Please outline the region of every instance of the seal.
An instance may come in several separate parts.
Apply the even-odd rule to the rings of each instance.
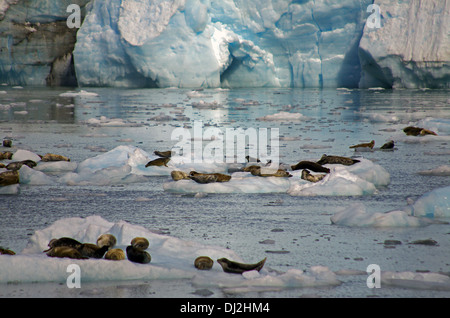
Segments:
[[[48,153],[43,156],[40,156],[41,160],[41,161],[45,162],[60,161],[66,161],[70,162],[70,159],[64,156],[50,153]]]
[[[213,266],[214,261],[209,257],[207,256],[200,256],[195,259],[194,264],[195,268],[199,269],[200,270],[208,270],[212,268]]]
[[[216,181],[214,182],[227,182],[231,180],[231,176],[229,175],[218,173],[199,173],[195,171],[191,171],[189,175],[189,177],[202,176],[214,176],[216,177]]]
[[[374,145],[375,145],[375,141],[373,139],[371,142],[367,143],[363,143],[355,145],[349,147],[350,149],[361,148],[368,148],[373,149]]]
[[[77,249],[81,254],[83,256],[89,258],[98,258],[96,259],[102,258],[109,248],[110,247],[106,245],[102,247],[97,246],[99,245],[88,243],[84,243],[78,248]]]
[[[82,244],[82,243],[72,238],[68,237],[61,237],[63,238],[55,239],[55,238],[50,240],[49,244],[48,242],[49,249],[48,249],[42,252],[47,252],[53,248],[64,246],[69,247],[76,249],[80,248]]]
[[[247,264],[231,261],[226,258],[221,258],[216,261],[222,266],[223,271],[228,273],[232,273],[241,274],[246,271],[248,271],[255,270],[260,271],[263,267],[267,258],[265,258],[259,262],[254,264]]]
[[[8,139],[4,139],[2,145],[3,143],[3,147],[12,147],[12,140]]]
[[[380,147],[380,149],[384,150],[393,149],[395,145],[393,140],[391,140],[387,142]]]
[[[436,135],[437,137],[437,134],[433,131],[419,127],[412,126],[408,126],[403,129],[404,133],[409,136],[428,135],[426,134],[432,135]]]
[[[11,171],[7,171],[0,173],[0,186],[6,186],[19,183],[19,171],[15,170]]]
[[[320,172],[329,173],[330,171],[330,169],[322,166],[322,165],[323,164],[310,161],[301,161],[295,165],[292,165],[291,168],[293,170],[298,170],[307,169],[316,172]]]
[[[97,239],[96,243],[98,247],[108,246],[109,249],[113,248],[116,245],[117,241],[117,240],[114,235],[110,234],[101,234]]]
[[[4,160],[5,159],[10,160],[12,159],[13,153],[8,151],[4,152],[1,152],[0,155],[0,160]]]
[[[322,165],[327,164],[340,164],[349,166],[359,162],[361,161],[354,159],[345,157],[337,156],[329,156],[325,154],[324,154],[318,162],[317,160],[317,163]]]
[[[116,248],[109,250],[105,255],[105,259],[110,260],[124,260],[125,258],[125,253],[122,249]]]
[[[159,157],[164,158],[170,158],[172,155],[173,154],[172,151],[154,151],[154,154]]]
[[[13,251],[9,249],[5,248],[4,248],[0,246],[0,255],[13,255],[17,254]]]
[[[145,167],[154,166],[164,166],[168,167],[167,164],[170,160],[170,158],[158,158],[148,162],[145,166]]]
[[[38,164],[34,161],[30,160],[24,160],[22,161],[9,163],[6,167],[7,170],[20,170],[20,168],[24,165],[25,165],[31,168],[33,168]]]
[[[142,237],[136,237],[131,240],[131,246],[136,249],[139,250],[146,250],[149,246],[149,242],[146,238]]]
[[[190,179],[188,174],[182,171],[174,170],[175,171],[171,171],[171,176],[174,181],[177,181],[185,179]]]
[[[132,262],[143,264],[147,264],[151,261],[151,257],[149,253],[145,251],[137,249],[130,245],[126,247],[126,252],[128,260]]]
[[[88,259],[88,257],[82,255],[77,249],[67,246],[56,246],[58,247],[51,248],[47,253],[48,256],[51,257],[65,258],[65,257],[73,259]]]
[[[304,169],[303,171],[302,169],[301,179],[302,179],[315,183],[321,181],[326,175],[321,174],[317,175],[312,175],[308,170]]]
[[[217,176],[213,175],[192,175],[194,176],[189,176],[189,178],[200,184],[214,183],[217,182]]]

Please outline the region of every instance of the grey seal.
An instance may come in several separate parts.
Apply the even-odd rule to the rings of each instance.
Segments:
[[[167,164],[170,160],[170,158],[158,158],[148,162],[145,166],[145,167],[154,166],[164,166],[168,167]]]

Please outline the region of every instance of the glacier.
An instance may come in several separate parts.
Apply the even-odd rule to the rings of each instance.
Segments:
[[[450,1],[429,0],[425,3],[381,0],[250,0],[117,0],[105,1],[85,0],[52,2],[47,0],[39,0],[37,5],[27,0],[3,0],[0,6],[0,38],[2,49],[0,53],[0,82],[12,85],[143,87],[216,88],[263,87],[340,87],[365,88],[374,87],[397,88],[450,88],[450,38],[448,33],[450,20]],[[81,6],[81,28],[69,28],[65,23],[70,13],[66,9],[70,3]],[[379,19],[380,25],[373,25],[373,16]]]

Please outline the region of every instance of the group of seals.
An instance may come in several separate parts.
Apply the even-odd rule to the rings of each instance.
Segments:
[[[80,259],[85,259],[94,258],[99,259],[103,257],[108,260],[125,260],[127,258],[132,262],[143,264],[149,263],[151,261],[151,257],[149,253],[145,251],[149,246],[149,241],[143,237],[137,237],[132,239],[130,245],[126,247],[126,254],[121,248],[113,248],[117,242],[116,238],[111,234],[103,234],[98,237],[96,244],[88,243],[82,243],[70,237],[63,237],[51,240],[48,245],[50,248],[44,251],[49,257]]]
[[[62,258],[66,257],[76,259],[103,258],[106,252],[114,247],[116,243],[116,239],[113,235],[109,234],[102,234],[97,240],[97,244],[87,243],[82,243],[72,238],[68,237],[64,237],[50,240],[48,246],[50,248],[44,251],[49,257],[55,257]]]
[[[228,273],[241,274],[247,271],[251,271],[253,270],[260,271],[263,267],[265,263],[267,258],[265,258],[257,263],[253,264],[249,264],[232,261],[226,258],[221,258],[216,260],[221,266],[224,272]],[[195,259],[194,264],[195,267],[200,270],[208,270],[213,267],[214,261],[210,257],[206,256],[200,256]]]

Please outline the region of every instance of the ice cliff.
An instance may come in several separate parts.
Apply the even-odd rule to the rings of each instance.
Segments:
[[[0,82],[12,85],[66,85],[132,87],[371,87],[419,87],[450,88],[450,0],[405,1],[371,0],[220,0],[115,0],[107,1],[85,0],[55,1],[1,0],[0,5]],[[65,10],[69,4],[78,4],[82,9],[82,23],[80,28],[69,29],[65,23],[69,13]]]

